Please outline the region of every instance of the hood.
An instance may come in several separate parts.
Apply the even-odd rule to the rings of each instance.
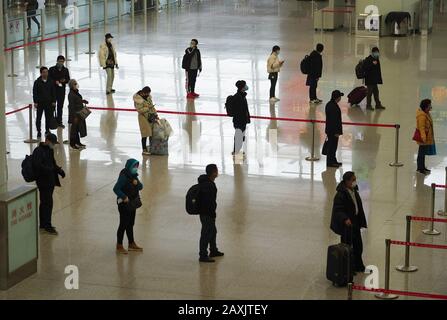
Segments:
[[[138,163],[139,165],[139,161],[138,161],[135,159],[128,159],[126,163],[125,168],[130,171],[130,169],[134,167],[136,163],[137,164]]]
[[[211,181],[207,175],[205,174],[201,175],[200,175],[198,179],[198,182],[199,184],[202,183],[210,182]]]

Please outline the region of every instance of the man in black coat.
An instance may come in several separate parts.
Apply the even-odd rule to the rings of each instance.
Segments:
[[[43,113],[45,113],[45,124],[46,134],[50,133],[50,129],[49,124],[50,120],[54,117],[54,108],[56,104],[56,95],[54,82],[49,78],[49,72],[47,67],[41,67],[40,72],[41,76],[34,82],[33,91],[33,99],[34,105],[37,109],[36,121],[37,133],[37,137],[41,139],[41,121]]]
[[[197,77],[199,72],[202,73],[202,63],[200,50],[197,48],[198,44],[198,39],[191,39],[190,47],[186,49],[183,57],[182,64],[182,68],[185,69],[187,77],[187,98],[192,99],[198,98],[200,96],[195,91],[195,86]]]
[[[65,128],[62,122],[63,111],[63,107],[65,99],[66,89],[66,85],[70,79],[70,74],[68,69],[64,66],[65,60],[64,56],[60,55],[57,59],[57,64],[49,69],[49,76],[55,84],[55,90],[57,106],[57,121],[60,128]]]
[[[372,102],[372,95],[374,95],[374,99],[376,104],[376,109],[385,109],[380,100],[379,93],[378,85],[383,83],[381,71],[380,57],[380,53],[378,47],[373,47],[371,55],[366,58],[363,63],[363,67],[365,75],[365,84],[368,88],[367,99],[367,110],[374,110],[371,104]]]
[[[327,167],[340,167],[343,163],[338,162],[336,158],[336,154],[338,146],[338,142],[339,138],[343,133],[342,122],[342,118],[341,111],[338,104],[341,100],[341,98],[345,94],[337,90],[332,92],[331,100],[327,104],[325,108],[326,120],[326,125],[325,132],[327,136]]]
[[[324,49],[324,45],[320,43],[316,45],[316,50],[312,51],[308,58],[310,59],[309,66],[310,66],[309,71],[306,82],[306,85],[309,86],[309,93],[310,103],[318,104],[324,102],[317,98],[317,90],[318,82],[322,75],[323,63],[322,57],[322,53]]]
[[[58,234],[55,228],[52,226],[51,219],[53,207],[53,193],[56,186],[60,187],[59,174],[63,179],[65,176],[65,172],[56,163],[54,156],[54,148],[56,144],[58,144],[56,135],[50,133],[46,137],[45,142],[40,143],[38,147],[34,150],[32,155],[33,169],[36,175],[36,183],[39,190],[40,198],[39,214],[40,228],[53,236]]]
[[[200,220],[202,225],[200,241],[200,254],[199,262],[214,262],[216,261],[210,258],[216,257],[222,257],[224,254],[218,250],[216,243],[217,228],[215,223],[216,219],[216,212],[217,204],[216,200],[217,196],[217,189],[214,181],[218,176],[218,167],[214,164],[209,164],[206,168],[206,174],[199,177],[198,181],[200,188],[198,199],[198,207],[200,216]],[[210,249],[210,253],[208,256],[208,246]]]
[[[330,227],[332,231],[341,236],[341,242],[353,246],[354,263],[353,263],[355,272],[365,272],[365,267],[362,259],[363,245],[361,235],[361,228],[367,228],[367,223],[361,199],[358,190],[356,178],[354,172],[346,172],[343,176],[343,180],[337,187],[337,192],[334,199],[331,221]]]
[[[245,133],[247,124],[251,122],[247,99],[246,99],[248,87],[245,80],[240,80],[236,82],[237,92],[232,98],[233,112],[233,125],[235,129],[234,148],[232,155],[235,155],[239,153],[245,140]]]

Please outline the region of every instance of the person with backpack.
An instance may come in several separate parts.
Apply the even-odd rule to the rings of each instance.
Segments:
[[[380,57],[380,53],[378,48],[374,47],[372,50],[371,55],[364,59],[363,64],[364,73],[365,79],[365,84],[368,90],[367,95],[367,104],[366,108],[369,110],[374,110],[372,106],[372,97],[374,94],[374,98],[376,105],[376,109],[385,109],[380,100],[379,94],[379,90],[378,85],[383,83],[381,70]]]
[[[268,78],[269,79],[271,83],[270,90],[270,102],[277,102],[281,100],[276,97],[276,96],[275,92],[278,79],[278,75],[282,66],[283,66],[284,62],[284,60],[281,61],[279,58],[280,51],[280,47],[276,45],[272,48],[272,50],[271,54],[269,57],[267,61],[267,71],[269,75]]]
[[[65,60],[64,56],[61,55],[57,57],[57,64],[49,69],[49,76],[53,81],[55,85],[55,89],[57,105],[57,121],[60,128],[64,129],[65,127],[63,124],[62,115],[63,117],[63,108],[65,100],[66,88],[67,83],[70,81],[70,74],[68,68],[64,67]]]
[[[345,95],[338,90],[332,92],[331,100],[327,104],[325,108],[326,120],[326,125],[325,132],[327,136],[327,141],[325,142],[327,145],[327,167],[332,167],[339,168],[343,163],[338,162],[336,158],[336,154],[338,146],[339,137],[343,134],[341,109],[338,104],[341,100],[341,97]]]
[[[240,80],[236,82],[237,91],[236,94],[232,96],[228,104],[227,109],[230,108],[230,112],[233,118],[233,125],[235,130],[234,143],[234,148],[232,154],[233,156],[237,155],[240,151],[245,140],[245,133],[247,124],[251,122],[247,99],[246,99],[248,87],[245,80]]]
[[[40,77],[35,80],[33,87],[33,99],[34,105],[37,109],[36,119],[37,137],[39,140],[41,137],[41,122],[42,116],[45,112],[45,136],[50,132],[50,121],[54,120],[54,109],[56,105],[56,97],[55,86],[53,80],[49,76],[49,72],[48,68],[44,66],[40,68]]]
[[[187,91],[187,99],[194,99],[199,97],[200,95],[195,92],[196,80],[198,76],[202,71],[202,63],[200,50],[198,48],[198,39],[192,39],[190,43],[190,47],[186,49],[182,61],[182,68],[186,71],[187,85],[186,83]]]
[[[215,262],[215,260],[210,258],[225,256],[224,254],[218,250],[216,242],[217,230],[216,226],[217,188],[215,184],[215,180],[218,176],[218,167],[214,164],[210,164],[206,166],[206,174],[199,176],[198,181],[198,187],[199,191],[197,199],[197,208],[202,226],[201,231],[200,244],[199,261],[209,263]],[[208,247],[210,251],[208,255]]]
[[[133,229],[136,215],[136,210],[142,206],[141,199],[139,193],[144,187],[138,178],[138,174],[139,162],[134,159],[129,159],[126,163],[125,168],[120,172],[119,177],[113,189],[113,190],[117,197],[117,203],[120,217],[120,221],[117,233],[117,239],[116,252],[119,254],[126,254],[130,251],[142,252],[143,248],[139,247],[135,242]],[[126,233],[128,240],[128,251],[123,247],[123,243],[124,233]]]
[[[151,92],[151,87],[146,86],[141,90],[139,91],[133,96],[134,106],[137,111],[138,115],[138,121],[141,135],[142,153],[143,156],[147,156],[151,154],[147,146],[148,137],[151,144],[153,133],[153,129],[154,123],[158,121],[157,111],[152,101]]]
[[[45,137],[45,142],[41,142],[37,148],[32,152],[32,165],[36,183],[38,188],[40,197],[39,214],[39,223],[40,229],[51,235],[57,235],[58,233],[53,225],[51,221],[53,206],[53,193],[56,186],[61,187],[60,181],[58,176],[65,177],[65,173],[63,169],[57,165],[54,156],[54,148],[58,143],[56,135],[50,133]]]
[[[315,104],[319,104],[323,102],[323,101],[317,98],[317,92],[318,82],[322,75],[323,66],[322,53],[324,49],[324,44],[318,43],[315,50],[310,53],[307,64],[308,71],[307,75],[306,86],[309,86],[309,95],[310,103]]]
[[[361,228],[367,228],[367,223],[357,183],[357,179],[354,172],[349,171],[343,174],[342,182],[336,188],[337,192],[334,198],[330,227],[332,231],[341,236],[341,242],[352,246],[353,250],[354,261],[352,263],[354,268],[354,272],[365,272],[365,266],[362,259],[363,247],[361,232]]]
[[[109,32],[105,36],[105,42],[100,45],[100,48],[98,53],[100,66],[106,71],[107,80],[106,87],[106,94],[108,95],[116,92],[114,88],[113,90],[113,86],[115,75],[115,68],[118,69],[118,64],[116,50],[112,42],[113,37]]]

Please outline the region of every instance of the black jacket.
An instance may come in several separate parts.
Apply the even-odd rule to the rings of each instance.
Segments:
[[[186,70],[190,70],[191,63],[193,55],[196,54],[197,54],[198,64],[198,69],[201,73],[202,69],[202,63],[200,50],[198,48],[194,49],[188,48],[185,51],[185,53],[182,60],[182,68]]]
[[[309,77],[314,79],[321,78],[322,75],[323,65],[322,55],[314,49],[309,56],[310,58],[310,68],[308,76]]]
[[[240,126],[244,126],[247,124],[251,122],[250,115],[248,107],[248,103],[246,97],[247,93],[245,92],[238,91],[233,97],[233,109],[234,107],[233,122],[235,126],[236,127]]]
[[[365,84],[368,85],[372,85],[383,84],[382,76],[381,71],[381,67],[380,60],[375,58],[371,55],[365,59],[364,62],[363,67],[365,75]],[[377,64],[372,63],[377,60]]]
[[[200,186],[200,190],[198,200],[199,215],[205,215],[210,216],[216,218],[216,212],[217,204],[216,200],[217,196],[217,189],[215,183],[209,179],[208,175],[202,175],[198,178],[198,182]]]
[[[55,84],[56,90],[64,89],[65,91],[66,84],[69,82],[70,78],[69,70],[64,66],[59,70],[57,66],[54,66],[49,69],[49,76],[54,82],[55,83],[57,81],[61,82],[63,86],[61,87],[60,87]],[[64,79],[64,81],[63,82],[60,80]]]
[[[41,142],[38,147],[33,151],[32,157],[33,165],[33,169],[36,175],[36,182],[39,189],[50,189],[56,186],[61,186],[58,175],[62,175],[62,170],[56,163],[54,156],[54,151],[48,146]]]
[[[330,135],[332,136],[337,134],[342,135],[343,133],[342,122],[342,118],[341,111],[337,103],[333,100],[332,100],[327,103],[327,104],[325,108],[326,118],[326,126],[325,131],[326,135]]]
[[[26,10],[28,11],[32,11],[37,10],[39,5],[37,0],[29,0],[25,2],[29,2],[28,3]]]
[[[334,199],[333,207],[332,212],[331,223],[330,227],[332,231],[339,235],[343,236],[346,231],[345,226],[345,220],[350,219],[352,223],[354,228],[367,228],[367,224],[365,215],[362,203],[360,196],[358,192],[358,188],[354,189],[358,207],[358,215],[355,214],[355,205],[351,196],[345,186],[344,182],[341,182],[337,187],[337,192]]]
[[[34,83],[33,90],[33,99],[34,103],[37,103],[39,107],[50,106],[51,104],[56,102],[55,86],[53,81],[49,77],[47,81],[48,82],[44,82],[40,76]]]
[[[68,122],[71,123],[73,122],[74,118],[78,112],[82,110],[84,106],[83,103],[83,99],[82,94],[81,96],[77,90],[70,89],[68,96],[68,100],[69,104],[68,103],[69,117]]]

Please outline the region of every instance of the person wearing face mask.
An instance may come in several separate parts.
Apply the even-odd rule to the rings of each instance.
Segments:
[[[49,77],[54,81],[55,87],[57,107],[56,112],[57,116],[56,117],[60,128],[65,128],[62,121],[63,111],[63,107],[65,99],[66,89],[66,84],[70,81],[70,77],[69,70],[64,66],[65,60],[64,56],[60,55],[57,59],[57,64],[49,69]]]
[[[40,77],[35,80],[33,87],[33,99],[34,105],[37,109],[36,121],[37,133],[37,138],[40,139],[41,137],[41,122],[42,116],[45,112],[45,136],[50,132],[50,122],[54,116],[54,110],[56,103],[56,95],[54,82],[49,77],[49,72],[47,67],[40,67]]]
[[[374,47],[370,56],[365,59],[363,63],[363,67],[365,76],[365,84],[368,90],[367,97],[367,110],[374,110],[372,106],[372,97],[374,94],[374,98],[376,105],[376,109],[382,110],[385,109],[380,100],[379,93],[378,85],[383,83],[381,70],[380,55],[379,49],[376,47]]]
[[[133,99],[135,108],[138,113],[138,119],[140,130],[141,135],[142,153],[144,157],[151,154],[148,149],[147,144],[147,139],[148,137],[151,143],[153,132],[153,125],[158,119],[157,111],[152,101],[151,92],[150,87],[146,86],[141,90],[134,94]]]
[[[88,101],[83,99],[82,95],[79,92],[79,83],[74,79],[69,80],[69,88],[70,90],[68,96],[69,105],[68,106],[69,112],[69,116],[68,123],[71,124],[70,129],[70,146],[72,150],[81,150],[86,148],[86,145],[82,144],[80,140],[81,137],[87,137],[87,131],[86,120],[82,118],[78,113],[84,108],[84,104],[88,104]]]
[[[185,69],[187,81],[186,85],[187,89],[187,99],[193,99],[198,98],[200,95],[195,92],[196,81],[198,74],[202,72],[202,63],[200,50],[198,48],[198,39],[191,39],[190,47],[186,49],[182,61],[182,68]]]
[[[342,182],[337,187],[337,192],[334,198],[330,227],[332,231],[341,236],[341,242],[352,246],[353,250],[354,261],[352,262],[355,272],[365,272],[365,266],[362,259],[363,245],[361,234],[361,228],[367,228],[367,223],[357,183],[356,177],[354,172],[348,171],[343,176]]]
[[[53,206],[53,193],[56,186],[61,187],[59,179],[59,175],[63,178],[65,177],[65,173],[62,168],[57,165],[54,156],[54,147],[58,143],[56,135],[50,133],[46,137],[45,142],[41,142],[37,148],[33,151],[32,158],[34,171],[36,175],[36,182],[39,192],[40,199],[39,212],[39,220],[40,230],[41,230],[51,235],[57,235],[58,233],[53,225],[51,221]]]
[[[99,59],[100,65],[106,72],[107,77],[106,90],[106,94],[108,95],[115,92],[113,88],[114,79],[115,75],[115,68],[118,69],[118,63],[117,58],[116,51],[112,43],[113,36],[109,32],[105,36],[105,42],[100,45],[99,53]]]
[[[233,125],[235,130],[234,145],[234,149],[232,153],[233,157],[234,156],[239,153],[245,140],[245,133],[247,124],[251,122],[247,99],[246,99],[248,87],[245,80],[240,80],[236,82],[237,92],[232,98],[233,120]]]
[[[417,172],[426,175],[432,172],[426,168],[425,159],[425,155],[436,155],[436,150],[434,136],[433,121],[430,112],[432,108],[431,101],[430,99],[425,99],[420,102],[420,107],[417,111],[416,118],[416,125],[418,133],[418,137],[413,138],[419,145],[417,160]]]
[[[278,75],[282,66],[283,66],[284,62],[284,60],[281,61],[279,58],[280,51],[280,47],[276,45],[272,48],[272,52],[267,61],[267,71],[269,75],[268,78],[269,79],[271,83],[270,90],[270,102],[277,102],[281,100],[277,98],[275,93],[276,89],[276,85],[278,80]]]
[[[307,76],[306,85],[309,86],[309,93],[310,103],[315,104],[319,104],[323,102],[323,101],[317,98],[317,92],[318,82],[322,75],[323,66],[322,53],[324,49],[324,45],[319,43],[316,47],[316,50],[312,51],[312,52],[309,56],[309,72]]]
[[[327,167],[332,167],[339,168],[343,163],[338,162],[336,158],[336,154],[338,146],[339,137],[343,134],[341,109],[338,104],[344,94],[338,90],[332,92],[331,100],[327,104],[325,108],[326,120],[326,125],[325,132],[327,136],[327,141],[325,142],[327,145]]]
[[[144,188],[138,177],[139,162],[134,159],[129,159],[126,163],[125,168],[120,172],[119,177],[113,189],[113,190],[117,197],[117,201],[120,217],[120,221],[117,233],[117,241],[116,250],[118,254],[126,254],[130,251],[142,252],[143,248],[139,247],[135,242],[133,228],[135,223],[136,211],[141,206],[141,202],[139,193]],[[128,251],[123,247],[124,232],[127,234],[128,242]]]

